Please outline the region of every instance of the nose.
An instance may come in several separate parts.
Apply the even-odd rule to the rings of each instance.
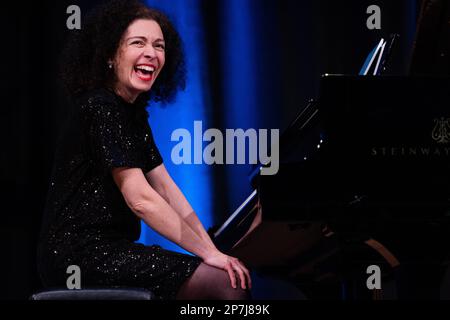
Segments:
[[[144,53],[144,57],[151,59],[155,58],[156,56],[156,52],[155,48],[151,45],[147,45],[145,48]]]

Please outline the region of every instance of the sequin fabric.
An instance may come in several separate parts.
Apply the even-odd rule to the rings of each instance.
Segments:
[[[140,235],[140,220],[128,207],[123,197],[112,178],[111,169],[115,167],[128,167],[141,168],[145,174],[162,163],[162,158],[155,144],[147,119],[148,114],[142,106],[127,103],[111,91],[106,89],[98,89],[87,93],[77,99],[73,106],[69,120],[62,130],[55,155],[38,248],[38,266],[41,279],[46,287],[65,287],[68,275],[66,271],[69,265],[78,265],[81,270],[81,287],[103,286],[138,287],[150,289],[159,299],[173,299],[182,284],[193,272],[200,263],[200,259],[189,255],[169,251],[155,245],[147,246],[136,243]]]

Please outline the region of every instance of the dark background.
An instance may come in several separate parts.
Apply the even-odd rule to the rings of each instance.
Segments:
[[[57,60],[68,32],[66,25],[66,8],[75,3],[85,11],[95,5],[95,1],[64,1],[2,1],[1,16],[2,43],[1,56],[2,68],[0,137],[1,141],[0,172],[1,215],[0,234],[0,270],[1,282],[0,299],[26,299],[41,286],[36,273],[35,249],[50,173],[58,126],[64,114],[65,98],[62,93],[57,75]],[[324,73],[357,74],[366,56],[381,36],[397,31],[401,36],[390,70],[391,74],[407,74],[420,5],[420,0],[347,1],[319,0],[293,1],[248,1],[253,8],[255,29],[260,40],[258,54],[255,58],[261,65],[270,64],[275,78],[280,80],[275,83],[262,83],[261,92],[269,92],[268,101],[278,101],[279,109],[264,108],[262,123],[283,129],[307,100],[317,95],[319,76]],[[200,2],[204,19],[210,72],[211,96],[217,107],[214,120],[219,128],[225,110],[221,108],[223,97],[221,90],[220,65],[223,61],[221,46],[217,36],[220,28],[220,1],[205,1]],[[382,9],[382,30],[369,30],[364,26],[367,18],[366,8],[372,4],[378,4]],[[223,195],[215,205],[227,208],[218,212],[228,212],[237,205],[226,201],[229,188],[220,180],[224,178],[219,174],[216,178],[218,187],[216,191]],[[226,216],[219,216],[217,220],[223,220]],[[248,181],[236,181],[238,185]]]

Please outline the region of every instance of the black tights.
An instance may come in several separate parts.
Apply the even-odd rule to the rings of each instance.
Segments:
[[[226,271],[201,263],[191,276],[186,281],[181,287],[176,298],[179,300],[245,300],[250,299],[250,291],[241,289],[239,277],[237,279],[237,287],[235,290],[231,285],[230,279]]]

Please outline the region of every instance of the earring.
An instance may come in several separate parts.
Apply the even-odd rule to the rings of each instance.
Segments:
[[[108,64],[108,68],[111,69],[113,68],[113,65],[112,64]]]

